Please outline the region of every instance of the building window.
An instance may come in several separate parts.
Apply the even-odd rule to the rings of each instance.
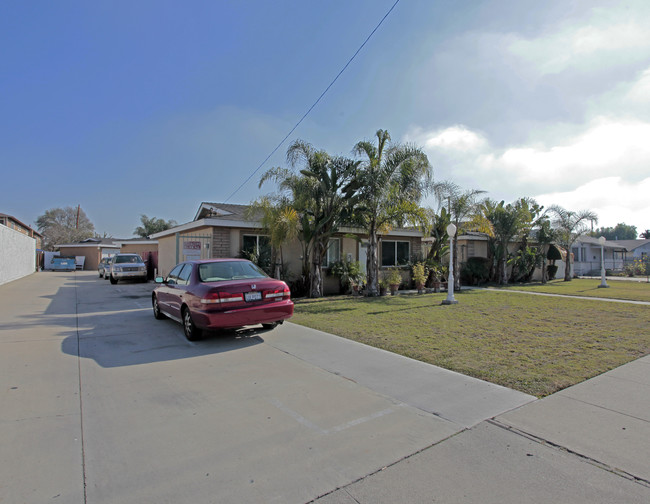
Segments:
[[[408,264],[410,256],[410,241],[389,241],[383,240],[381,246],[381,251],[382,255],[381,262],[381,266],[399,266]]]
[[[256,248],[260,252],[268,250],[270,251],[270,246],[269,237],[262,235],[243,235],[242,247],[242,251],[249,254],[255,252]]]
[[[577,262],[587,262],[588,260],[587,258],[586,247],[575,247],[574,249],[573,247],[574,261]]]
[[[242,240],[242,249],[241,253],[242,257],[249,259],[264,270],[268,275],[272,274],[271,253],[271,247],[269,237],[262,235],[243,235]]]
[[[329,240],[325,256],[324,257],[322,267],[328,267],[340,260],[340,238],[334,238]]]

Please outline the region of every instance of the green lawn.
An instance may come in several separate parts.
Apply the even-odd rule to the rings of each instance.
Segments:
[[[577,296],[582,296],[628,300],[633,300],[650,302],[650,283],[622,280],[607,280],[609,288],[599,288],[601,281],[593,279],[574,279],[568,282],[561,280],[555,280],[546,284],[535,284],[515,285],[504,287],[508,289]]]
[[[538,296],[490,291],[478,290],[456,293],[457,305],[440,306],[446,294],[407,295],[375,298],[342,296],[296,302],[293,322],[324,331],[542,397],[650,353],[650,307],[620,303],[598,302],[587,300]]]

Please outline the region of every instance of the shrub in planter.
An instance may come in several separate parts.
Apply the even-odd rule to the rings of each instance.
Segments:
[[[399,269],[395,267],[391,267],[389,271],[387,278],[388,283],[392,294],[394,295],[402,281],[402,278]]]
[[[424,264],[425,263],[418,262],[412,266],[412,277],[416,287],[419,292],[423,292],[428,273]]]

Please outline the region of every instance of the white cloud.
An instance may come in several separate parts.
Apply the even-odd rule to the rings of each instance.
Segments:
[[[574,211],[588,209],[596,212],[599,217],[598,227],[607,226],[612,227],[621,222],[636,226],[639,233],[646,229],[650,228],[650,198],[646,195],[650,194],[650,176],[637,183],[629,183],[619,176],[612,176],[593,180],[581,185],[570,191],[541,194],[534,197],[537,201],[546,206],[556,204]]]
[[[650,69],[646,69],[625,95],[625,101],[631,104],[636,105],[648,106],[650,103]]]
[[[463,125],[455,125],[453,126],[429,132],[426,132],[421,129],[413,129],[406,137],[407,141],[412,141],[429,149],[440,149],[451,152],[464,152],[481,150],[487,146],[487,142],[482,134],[472,131]]]
[[[650,123],[638,121],[599,118],[591,123],[583,133],[574,138],[567,139],[562,145],[517,147],[504,150],[501,154],[490,153],[480,157],[477,161],[483,172],[498,177],[506,176],[521,185],[529,187],[536,186],[546,191],[557,187],[566,188],[596,178],[622,173],[632,180],[637,180],[648,173],[650,162]]]
[[[487,190],[487,197],[511,201],[524,196],[533,196],[546,206],[557,204],[573,210],[588,209],[596,211],[601,216],[601,225],[614,225],[621,222],[645,228],[650,227],[650,180],[648,176],[650,164],[650,123],[636,120],[620,120],[608,118],[599,118],[584,126],[583,132],[565,140],[562,144],[548,145],[540,143],[501,149],[494,149],[482,134],[474,132],[463,126],[455,126],[427,132],[416,128],[408,138],[423,146],[436,170],[437,180],[451,180],[466,188]]]
[[[473,151],[485,147],[487,142],[483,136],[468,129],[461,125],[451,127],[435,133],[427,139],[425,145],[429,148],[439,147],[452,150],[463,151]]]
[[[645,59],[650,48],[650,38],[647,34],[650,28],[648,16],[637,16],[632,19],[625,17],[625,11],[607,10],[597,10],[592,13],[591,17],[580,25],[567,22],[556,31],[536,38],[528,39],[516,36],[508,48],[511,53],[533,64],[542,75],[559,73],[571,67],[590,68],[599,68],[603,66],[603,59],[607,59],[609,64],[622,64]]]

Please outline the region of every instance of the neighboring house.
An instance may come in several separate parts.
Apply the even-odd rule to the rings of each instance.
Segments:
[[[488,254],[488,237],[485,233],[475,232],[467,232],[457,236],[457,241],[458,259],[460,264],[465,263],[470,257],[478,257],[487,258]]]
[[[572,248],[572,253],[574,258],[573,275],[580,276],[598,276],[601,272],[601,245],[597,238],[585,235],[580,237],[576,242]],[[628,251],[627,242],[646,242],[650,243],[650,240],[633,240],[629,241],[605,241],[603,246],[605,269],[609,271],[614,271],[618,272],[623,271],[627,259]]]
[[[625,261],[630,262],[635,259],[640,259],[645,260],[650,257],[650,239],[638,239],[636,240],[618,240],[613,242],[625,248],[626,250]]]
[[[193,221],[153,234],[151,238],[158,241],[158,256],[159,274],[166,276],[177,263],[187,260],[227,257],[241,257],[244,252],[268,247],[268,238],[261,229],[258,221],[245,218],[248,206],[242,205],[202,202]],[[380,236],[379,257],[381,268],[398,265],[406,265],[415,257],[419,257],[422,252],[422,233],[415,230],[394,230]],[[324,270],[337,261],[359,261],[365,270],[367,237],[363,230],[351,228],[344,228],[330,240],[323,266]],[[302,252],[300,243],[296,240],[283,246],[283,258],[289,282],[297,279],[301,276],[302,260]],[[339,281],[337,277],[328,276],[324,271],[324,293],[337,293],[339,289]]]
[[[109,257],[120,252],[120,245],[115,243],[121,240],[115,240],[111,238],[89,238],[77,243],[65,244],[56,245],[56,247],[62,256],[84,257],[83,261],[77,261],[77,265],[83,263],[83,270],[97,270],[99,263],[103,257]],[[48,265],[45,263],[45,269],[48,269]]]

